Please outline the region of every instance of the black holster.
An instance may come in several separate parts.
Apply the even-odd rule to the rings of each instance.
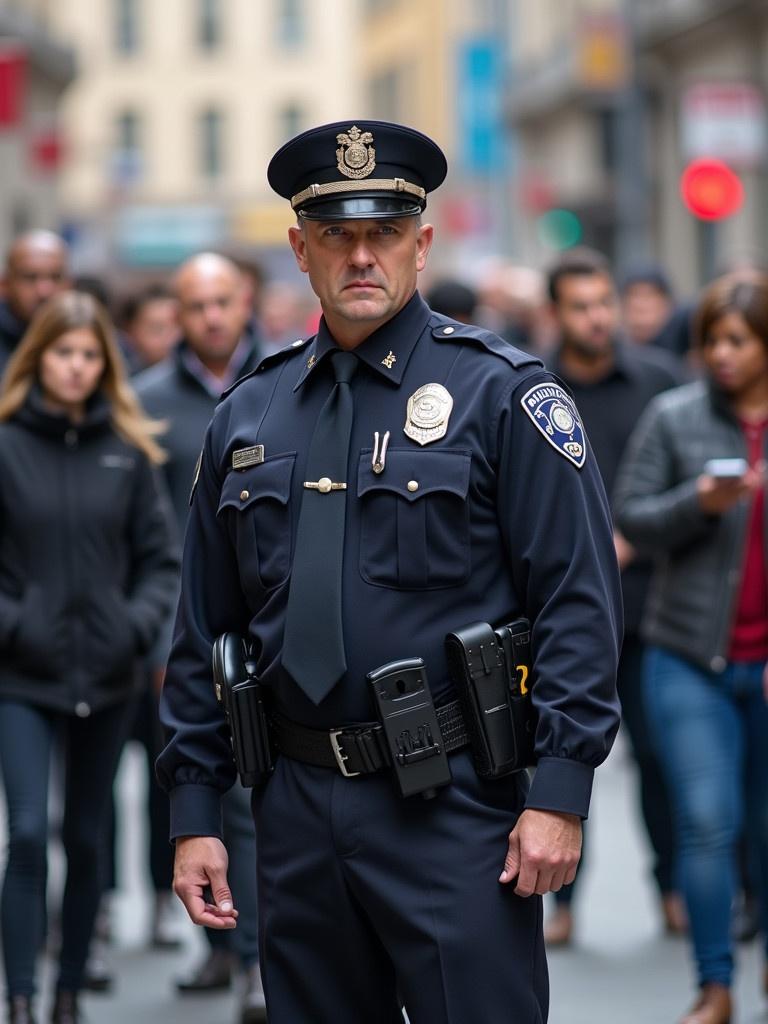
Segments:
[[[212,651],[213,680],[217,700],[223,708],[230,730],[234,761],[243,787],[259,786],[274,770],[274,757],[270,741],[264,690],[255,675],[255,666],[244,638],[232,632],[220,635],[214,643]]]
[[[533,764],[536,718],[531,697],[530,623],[525,619],[519,619],[496,629],[486,622],[474,623],[450,633],[446,636],[446,651],[450,675],[456,689],[466,721],[475,768],[479,776],[486,778],[498,778]]]

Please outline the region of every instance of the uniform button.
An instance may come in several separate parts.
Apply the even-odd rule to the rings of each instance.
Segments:
[[[443,329],[443,333],[447,335],[454,333],[454,328],[450,326],[448,326]]]
[[[91,711],[90,705],[85,701],[81,701],[76,704],[74,711],[77,717],[82,718],[90,717]]]
[[[722,673],[725,669],[727,665],[726,659],[721,656],[716,656],[711,659],[710,666],[713,672]]]
[[[64,437],[65,442],[67,446],[73,446],[77,444],[78,438],[78,434],[77,430],[70,428],[65,432]]]
[[[250,493],[249,491],[244,489],[240,493],[240,499],[241,501],[245,501],[250,497]]]
[[[416,480],[410,480],[407,484],[407,488],[410,492],[414,492],[418,490],[419,485]]]
[[[332,488],[332,482],[330,478],[326,477],[321,477],[318,482],[318,489],[321,493],[325,494],[330,492]]]

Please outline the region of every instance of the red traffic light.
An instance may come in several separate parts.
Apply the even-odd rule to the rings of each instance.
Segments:
[[[686,167],[681,177],[680,186],[681,196],[688,210],[700,219],[714,221],[733,215],[741,207],[744,197],[743,185],[737,174],[722,161],[710,158],[702,158],[693,161]]]

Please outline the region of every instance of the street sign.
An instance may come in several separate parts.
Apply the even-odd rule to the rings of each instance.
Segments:
[[[726,160],[734,168],[748,168],[757,166],[764,162],[768,148],[768,136],[766,130],[766,106],[762,92],[752,84],[735,82],[702,82],[689,87],[683,94],[681,109],[682,148],[685,158],[691,160],[703,157],[712,157]]]

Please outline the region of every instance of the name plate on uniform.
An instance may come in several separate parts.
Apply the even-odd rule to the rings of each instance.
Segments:
[[[232,452],[232,468],[236,470],[240,470],[263,463],[264,459],[264,445],[261,444],[238,450]]]

